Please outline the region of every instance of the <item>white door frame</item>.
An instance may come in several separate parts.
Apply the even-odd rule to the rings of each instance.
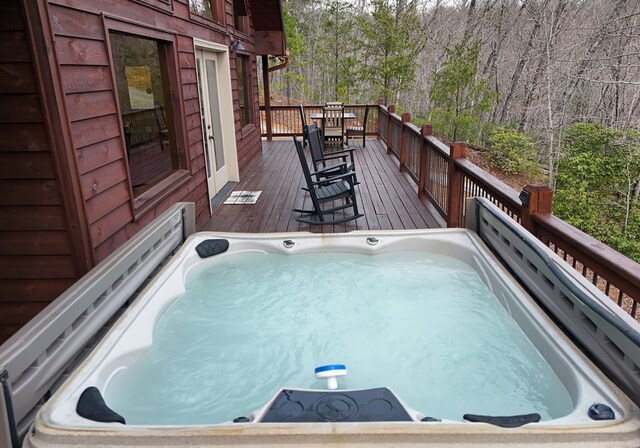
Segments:
[[[194,56],[197,56],[197,50],[206,50],[211,53],[215,53],[217,70],[219,103],[222,134],[221,136],[216,136],[216,145],[222,145],[225,158],[228,177],[228,181],[239,181],[239,173],[236,141],[231,81],[231,77],[229,55],[229,50],[227,46],[194,38]],[[209,202],[211,207],[211,199],[218,191],[209,191]],[[216,190],[220,190],[225,185],[218,185]],[[214,155],[210,154],[209,156],[212,163]],[[202,109],[202,104],[200,104],[200,112]],[[198,96],[200,102],[203,100]],[[203,151],[205,146],[203,142]],[[202,124],[202,116],[200,122]]]

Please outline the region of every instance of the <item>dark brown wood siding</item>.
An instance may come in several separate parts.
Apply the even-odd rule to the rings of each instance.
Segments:
[[[208,41],[227,44],[233,29],[233,5],[231,0],[225,2],[225,24],[218,24],[189,16],[188,0],[173,0],[168,8],[154,8],[152,2],[138,1],[109,2],[105,1],[79,2],[72,0],[49,0],[50,20],[72,138],[76,156],[92,247],[96,261],[102,260],[164,210],[177,201],[196,202],[197,224],[202,225],[210,219],[208,203],[193,37]],[[117,17],[127,17],[122,22],[129,32],[136,33],[137,29],[170,35],[172,49],[176,55],[176,64],[174,77],[177,81],[179,107],[181,130],[177,141],[185,143],[187,178],[152,200],[154,205],[139,212],[132,197],[124,144],[110,61],[108,38],[109,24],[118,21]],[[238,159],[241,174],[246,163],[261,150],[258,113],[257,81],[255,71],[255,55],[252,55],[253,74],[252,84],[255,124],[242,129],[236,120]],[[232,68],[232,89],[237,90],[235,72]],[[246,41],[252,39],[253,31],[242,36]],[[231,52],[231,67],[235,68],[235,54]],[[253,47],[249,41],[247,48],[251,51]]]
[[[70,235],[48,132],[43,116],[34,63],[29,44],[29,36],[19,0],[4,0],[0,5],[0,343],[9,337],[77,279],[78,275],[73,256]]]
[[[254,108],[253,119],[253,123],[242,128],[240,124],[240,120],[239,107],[235,107],[236,138],[238,150],[238,163],[241,177],[251,159],[261,152],[261,143],[259,113],[258,80],[257,77],[257,59],[255,56],[255,43],[254,45],[255,33],[253,27],[250,27],[249,32],[245,33],[235,32],[236,37],[243,41],[243,46],[247,49],[242,54],[251,56],[250,61],[251,65],[250,70],[251,75],[250,86]],[[236,53],[231,53],[231,74],[234,105],[238,105],[238,79]],[[229,23],[233,24],[233,9],[229,11]]]
[[[105,258],[176,201],[196,202],[196,223],[200,228],[210,219],[198,95],[193,37],[229,46],[231,33],[241,38],[252,61],[253,124],[241,129],[236,116],[238,159],[241,177],[248,161],[261,151],[253,29],[239,34],[234,29],[233,0],[224,0],[223,23],[215,23],[190,15],[188,0],[97,0],[93,1],[61,0],[2,0],[0,6],[0,341],[16,330],[68,287],[89,268]],[[160,193],[141,202],[133,197],[117,97],[115,93],[108,32],[115,22],[130,34],[159,35],[169,44],[174,62],[171,66],[172,100],[176,116],[178,149],[184,155],[179,178]],[[230,52],[234,109],[238,110],[235,53]]]
[[[254,123],[239,130],[236,135],[236,139],[238,143],[238,162],[241,176],[248,164],[255,156],[261,152],[261,143],[259,113],[258,82],[256,74],[257,66],[257,59],[254,57],[250,59],[251,65],[251,75],[250,88],[253,93],[252,99],[254,112],[253,117]],[[239,115],[237,118],[236,127],[239,128]],[[237,91],[233,100],[237,101]],[[237,90],[237,79],[234,85]],[[232,71],[232,77],[235,75]]]

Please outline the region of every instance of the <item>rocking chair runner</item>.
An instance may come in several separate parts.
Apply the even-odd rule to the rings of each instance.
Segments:
[[[365,216],[358,212],[357,200],[355,190],[354,171],[347,171],[316,181],[311,177],[323,171],[321,170],[312,174],[307,163],[302,143],[294,136],[293,138],[296,149],[301,165],[307,186],[306,190],[309,192],[313,206],[313,210],[299,209],[293,209],[293,211],[312,216],[308,218],[299,217],[296,221],[309,224],[337,224],[347,222]],[[340,218],[327,220],[325,216],[349,208],[353,209],[353,214]],[[342,205],[325,208],[323,208],[323,204],[339,200],[345,201]],[[312,219],[314,215],[316,219]]]

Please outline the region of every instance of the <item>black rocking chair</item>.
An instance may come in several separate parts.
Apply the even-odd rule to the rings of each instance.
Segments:
[[[306,116],[303,105],[299,105],[299,111],[301,119],[302,128],[303,146],[307,147],[306,146],[308,142],[307,127]]]
[[[329,145],[335,147],[339,150],[343,148],[344,142],[344,106],[331,104],[323,107],[322,126],[323,135],[325,140],[325,145]]]
[[[366,132],[367,122],[369,110],[369,105],[366,105],[363,119],[362,126],[350,126],[346,127],[346,141],[347,145],[350,137],[362,135],[363,143],[363,147],[366,147]]]
[[[305,133],[307,137],[314,170],[317,171],[322,170],[322,174],[316,177],[326,177],[337,174],[345,171],[345,165],[347,171],[355,171],[354,152],[356,148],[350,148],[325,154],[324,149],[324,141],[321,130],[313,123],[305,127]],[[356,184],[360,183],[356,179]]]
[[[294,212],[298,212],[304,215],[311,215],[307,218],[303,217],[297,218],[298,222],[310,224],[337,224],[347,222],[365,216],[358,212],[357,200],[355,189],[355,172],[344,170],[329,177],[324,177],[320,180],[318,176],[323,170],[312,173],[309,168],[302,143],[294,136],[294,143],[301,165],[307,186],[305,190],[309,192],[313,206],[313,210],[301,209],[293,209]],[[352,208],[354,213],[340,218],[326,219],[326,215],[331,215],[336,212]],[[343,200],[341,205],[323,208],[324,203]],[[314,181],[312,175],[319,179]]]

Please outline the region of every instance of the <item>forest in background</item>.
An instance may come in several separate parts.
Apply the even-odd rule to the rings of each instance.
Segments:
[[[449,141],[464,141],[485,148],[488,161],[508,174],[541,171],[555,192],[554,214],[640,262],[640,0],[284,0],[287,42],[291,57],[289,68],[271,73],[271,95],[288,101],[315,104],[338,99],[347,103],[372,103],[381,98],[401,111],[410,111],[414,124],[431,123],[435,134]]]

